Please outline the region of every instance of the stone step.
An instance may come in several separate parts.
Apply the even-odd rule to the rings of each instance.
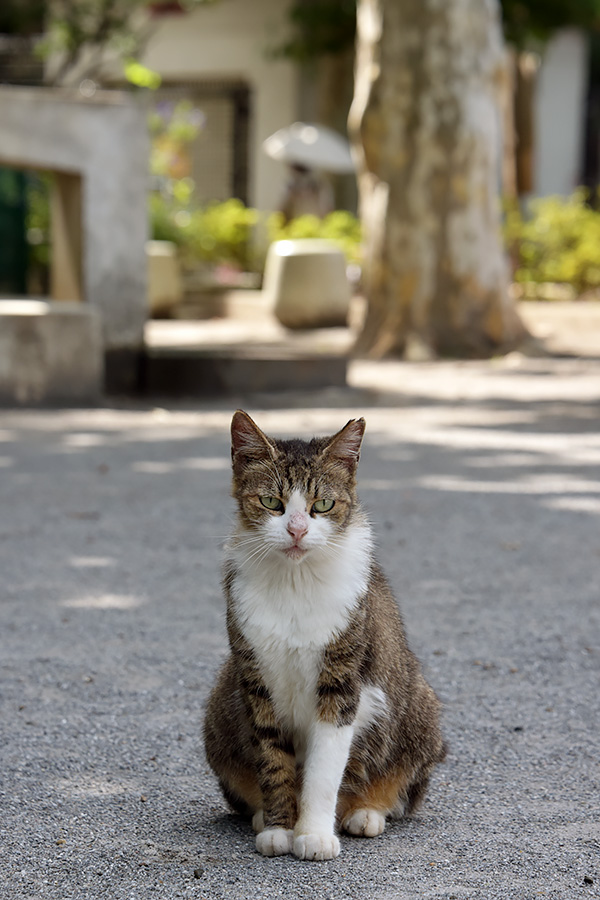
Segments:
[[[39,299],[0,299],[0,406],[72,405],[96,404],[100,399],[103,377],[103,360],[100,315],[88,304],[62,302]]]
[[[286,355],[273,352],[252,352],[238,348],[207,349],[147,348],[144,355],[142,370],[142,389],[144,394],[153,396],[204,397],[229,395],[243,393],[279,392],[293,390],[311,390],[329,387],[345,387],[347,372],[347,357],[339,354],[302,354]]]
[[[218,319],[210,321],[151,321],[147,323],[142,371],[142,390],[147,395],[207,397],[240,393],[304,390],[345,386],[349,351],[353,339],[348,329],[321,329],[295,333],[289,332],[271,318],[260,316],[254,319]]]

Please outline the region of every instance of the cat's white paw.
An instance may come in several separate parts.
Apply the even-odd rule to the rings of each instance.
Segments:
[[[344,819],[342,823],[342,829],[350,834],[355,836],[374,837],[382,833],[385,828],[385,817],[381,812],[370,809],[358,809]]]
[[[294,855],[300,859],[313,860],[327,860],[332,859],[338,856],[340,852],[340,843],[338,839],[334,834],[324,833],[317,833],[313,834],[299,834],[294,837],[293,848]]]
[[[280,828],[267,828],[259,833],[256,838],[256,848],[262,855],[270,857],[284,855],[292,852],[293,846],[293,831]]]
[[[252,819],[252,827],[255,833],[259,833],[263,831],[264,827],[264,813],[262,809],[259,809],[254,815]]]

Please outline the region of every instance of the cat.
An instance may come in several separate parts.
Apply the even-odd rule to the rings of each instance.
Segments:
[[[204,731],[206,756],[232,809],[253,818],[257,850],[266,857],[292,853],[300,859],[321,860],[335,858],[341,850],[336,830],[371,838],[383,832],[387,817],[399,817],[414,810],[423,799],[433,767],[446,756],[439,723],[440,705],[407,644],[399,610],[374,556],[370,525],[356,498],[356,473],[365,426],[364,419],[352,419],[333,437],[285,440],[268,438],[245,412],[237,410],[231,420],[233,491],[238,507],[238,522],[228,546],[223,575],[230,652],[207,703]]]

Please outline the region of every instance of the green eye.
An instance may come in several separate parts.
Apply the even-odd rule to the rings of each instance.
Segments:
[[[274,511],[279,511],[283,510],[283,503],[279,498],[271,496],[260,496],[259,499],[262,505],[269,510]]]
[[[335,505],[335,501],[331,499],[319,499],[314,502],[312,510],[317,513],[325,513],[330,511]]]

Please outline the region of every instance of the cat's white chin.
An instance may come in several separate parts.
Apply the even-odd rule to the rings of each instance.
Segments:
[[[283,549],[283,552],[288,559],[295,561],[299,561],[304,558],[307,552],[307,549],[295,545]]]

